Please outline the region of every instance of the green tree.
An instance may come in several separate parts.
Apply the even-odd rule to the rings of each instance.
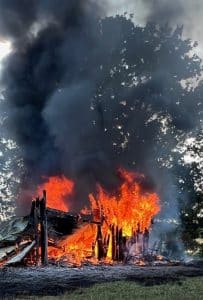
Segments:
[[[201,60],[194,52],[197,44],[187,39],[183,39],[181,26],[173,30],[168,25],[162,26],[150,23],[143,27],[135,26],[131,19],[121,16],[100,19],[95,19],[83,28],[76,29],[72,32],[70,27],[53,22],[49,27],[43,28],[34,36],[29,36],[22,50],[19,44],[7,62],[2,82],[6,88],[5,99],[9,103],[4,124],[10,128],[21,151],[24,167],[28,176],[24,177],[23,184],[37,184],[41,179],[41,175],[48,175],[62,172],[69,176],[75,176],[77,189],[77,179],[81,176],[102,182],[108,188],[112,186],[116,167],[121,165],[145,174],[150,180],[149,189],[152,182],[160,195],[163,205],[161,210],[172,216],[179,214],[178,207],[184,208],[185,199],[176,204],[175,200],[179,194],[179,180],[183,180],[185,194],[188,189],[184,176],[192,176],[186,170],[181,159],[182,154],[177,145],[188,136],[196,135],[197,130],[201,129],[202,93],[202,82],[194,86],[188,83],[198,81],[202,71]],[[198,177],[197,181],[201,182],[200,174],[194,171],[193,175]],[[78,190],[82,191],[82,185],[78,184]]]

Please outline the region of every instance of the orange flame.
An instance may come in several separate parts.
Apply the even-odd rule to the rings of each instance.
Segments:
[[[137,230],[138,228],[142,232],[150,227],[152,218],[160,211],[159,199],[156,193],[144,192],[138,183],[134,182],[134,178],[136,178],[136,174],[131,173],[121,169],[119,169],[120,175],[124,180],[120,187],[118,195],[109,195],[99,184],[97,189],[98,193],[96,197],[91,194],[89,196],[92,209],[100,209],[101,213],[104,217],[108,225],[114,224],[118,226],[118,228],[122,228],[124,236],[132,236],[132,230]]]
[[[143,177],[119,168],[119,173],[123,183],[121,184],[117,194],[112,195],[108,193],[99,185],[97,187],[97,195],[89,194],[90,207],[89,209],[85,207],[81,212],[86,214],[90,212],[93,216],[92,224],[88,224],[78,229],[75,233],[61,241],[58,246],[61,248],[54,252],[50,248],[49,256],[53,258],[59,258],[65,256],[69,262],[73,262],[79,265],[85,258],[90,257],[96,260],[98,253],[98,241],[97,237],[98,233],[98,226],[101,226],[101,235],[107,246],[106,253],[106,259],[111,259],[112,253],[112,225],[116,226],[118,229],[122,229],[123,236],[130,237],[137,231],[142,232],[146,229],[150,228],[152,218],[160,211],[159,199],[156,193],[144,192],[137,180]]]
[[[96,240],[96,228],[95,224],[86,224],[86,225],[80,228],[73,234],[69,236],[58,244],[62,248],[66,255],[70,263],[74,263],[79,265],[84,259],[88,257],[90,258],[93,254],[94,241]]]
[[[47,182],[41,185],[37,188],[37,195],[41,195],[43,190],[46,190],[47,194],[47,207],[52,208],[64,211],[69,211],[69,209],[67,201],[70,197],[73,191],[74,184],[71,180],[66,178],[65,176],[60,176],[62,177],[49,177]]]

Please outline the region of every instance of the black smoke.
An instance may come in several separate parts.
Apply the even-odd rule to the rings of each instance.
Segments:
[[[35,188],[42,180],[42,176],[58,175],[62,174],[74,179],[76,183],[75,198],[75,208],[80,208],[87,200],[87,194],[95,188],[98,181],[109,190],[114,190],[120,180],[116,169],[121,166],[145,174],[147,179],[144,184],[146,189],[156,189],[168,206],[166,214],[171,215],[171,209],[177,213],[175,208],[170,206],[177,194],[176,181],[172,180],[170,168],[164,165],[171,163],[171,151],[176,144],[178,136],[197,127],[199,123],[200,97],[191,90],[185,90],[180,83],[183,80],[200,74],[200,59],[195,56],[191,58],[185,54],[193,48],[191,41],[184,41],[181,36],[182,30],[179,26],[174,32],[168,25],[158,26],[150,22],[144,28],[136,27],[128,17],[119,16],[101,19],[105,10],[92,1],[42,1],[0,1],[1,35],[13,41],[13,51],[5,62],[2,83],[5,88],[6,109],[7,117],[4,126],[19,146],[24,163],[25,171],[21,179],[21,189]]]

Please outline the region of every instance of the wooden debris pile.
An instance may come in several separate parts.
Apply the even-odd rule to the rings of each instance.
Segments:
[[[2,224],[0,231],[0,266],[36,265],[44,264],[45,266],[48,262],[48,257],[47,253],[48,245],[54,245],[62,236],[70,234],[77,225],[77,216],[57,210],[46,208],[46,193],[44,190],[42,198],[37,198],[33,200],[30,215],[23,217],[16,217]]]

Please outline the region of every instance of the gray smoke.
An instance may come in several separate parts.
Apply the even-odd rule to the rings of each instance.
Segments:
[[[63,174],[75,180],[76,184],[74,199],[75,209],[80,209],[87,200],[88,193],[94,189],[98,181],[109,190],[113,190],[121,180],[116,169],[120,166],[146,174],[146,180],[142,183],[144,188],[158,192],[166,209],[161,211],[165,217],[177,217],[177,183],[172,174],[170,166],[178,158],[171,157],[171,151],[176,144],[178,135],[191,131],[198,126],[201,94],[194,99],[194,91],[185,91],[179,82],[200,73],[199,59],[195,57],[188,68],[189,57],[182,59],[181,55],[191,50],[192,46],[190,42],[182,42],[180,26],[173,32],[167,27],[158,27],[149,23],[145,28],[137,27],[125,17],[103,18],[107,6],[100,6],[94,1],[10,1],[0,1],[0,34],[13,40],[13,51],[5,63],[2,84],[5,88],[4,96],[7,104],[6,108],[7,118],[4,125],[20,147],[26,171],[21,179],[21,187],[25,189],[34,188],[43,181],[42,176],[58,175]],[[142,1],[150,7],[149,20],[161,21],[162,9],[155,10],[148,1]],[[164,9],[165,13],[171,21],[184,12],[181,7],[176,9],[171,5],[170,10]],[[170,48],[174,49],[174,41],[181,47],[170,55]],[[160,46],[162,41],[164,46]]]

